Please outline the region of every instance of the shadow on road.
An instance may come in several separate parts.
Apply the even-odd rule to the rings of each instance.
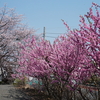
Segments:
[[[2,90],[3,94],[2,92],[0,99],[5,100],[32,100],[34,99],[30,99],[32,98],[24,94],[24,92],[22,92],[22,91],[17,89],[11,85],[2,85]]]

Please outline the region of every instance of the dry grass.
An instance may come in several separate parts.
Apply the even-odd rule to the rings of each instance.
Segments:
[[[38,90],[33,88],[29,88],[25,89],[25,88],[21,86],[22,87],[16,87],[16,89],[17,89],[22,92],[23,92],[23,95],[27,95],[27,96],[31,97],[31,100],[53,100],[50,96],[45,94],[45,92],[41,91]]]

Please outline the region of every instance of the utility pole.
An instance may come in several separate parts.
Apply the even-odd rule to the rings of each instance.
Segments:
[[[45,39],[45,26],[43,29],[43,39]]]

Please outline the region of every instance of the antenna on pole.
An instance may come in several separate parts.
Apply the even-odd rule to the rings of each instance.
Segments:
[[[45,26],[43,29],[43,39],[45,39]]]

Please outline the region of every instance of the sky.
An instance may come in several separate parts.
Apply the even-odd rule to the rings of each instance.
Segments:
[[[41,34],[40,36],[44,36],[42,35],[43,31],[44,31],[43,29],[45,26],[45,39],[50,41],[52,42],[56,38],[62,34],[68,33],[66,28],[61,20],[62,19],[72,28],[70,29],[78,28],[79,22],[79,16],[82,15],[82,16],[88,12],[90,7],[91,7],[92,3],[93,2],[94,2],[100,5],[100,0],[0,0],[0,9],[2,7],[4,7],[5,3],[8,8],[14,8],[16,13],[24,15],[25,18],[24,19],[22,22],[26,24],[30,27],[36,30],[36,34]]]

